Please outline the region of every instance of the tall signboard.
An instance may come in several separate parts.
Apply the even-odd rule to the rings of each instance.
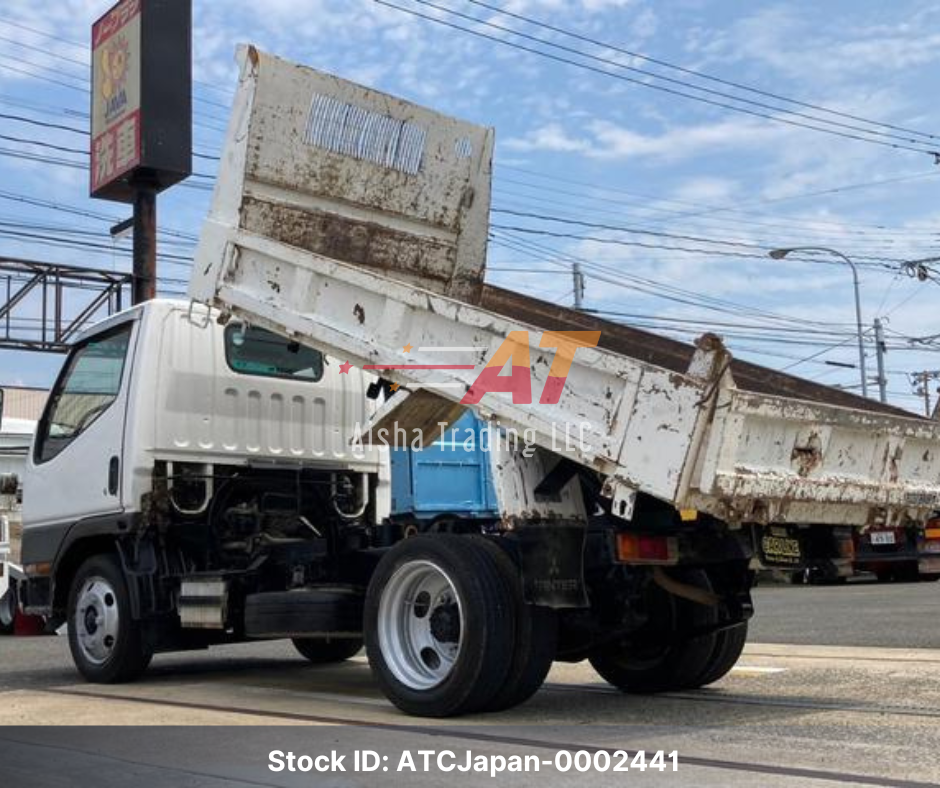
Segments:
[[[141,0],[123,0],[94,25],[92,35],[93,84],[92,105],[91,192],[93,196],[120,195],[122,180],[141,163]]]
[[[155,195],[189,176],[192,168],[191,75],[191,0],[121,0],[92,25],[90,192],[92,197],[134,204],[135,302],[153,296],[155,288]]]

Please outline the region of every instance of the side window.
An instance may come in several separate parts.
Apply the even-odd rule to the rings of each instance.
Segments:
[[[239,373],[266,377],[283,378],[316,383],[323,377],[323,356],[319,351],[284,338],[267,330],[242,324],[230,324],[225,331],[225,349],[227,363],[232,370]]]
[[[73,350],[50,396],[40,427],[40,435],[36,447],[36,461],[41,463],[52,459],[89,427],[115,401],[119,392],[133,324],[127,324],[107,334],[92,339]]]

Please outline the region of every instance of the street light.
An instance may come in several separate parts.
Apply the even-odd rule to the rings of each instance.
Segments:
[[[868,396],[863,333],[859,281],[857,268],[851,259],[844,254],[832,248],[807,246],[809,247],[799,247],[775,249],[769,252],[769,256],[776,260],[782,260],[792,252],[824,252],[832,255],[840,259],[848,265],[852,270],[854,289],[859,357],[859,366],[861,377],[861,390],[864,397]]]

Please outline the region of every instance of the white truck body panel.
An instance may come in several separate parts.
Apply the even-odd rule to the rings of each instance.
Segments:
[[[138,323],[118,400],[53,460],[37,465],[31,456],[24,494],[24,520],[32,527],[118,511],[139,512],[141,496],[151,491],[154,462],[161,461],[232,465],[257,464],[291,464],[377,474],[381,480],[378,511],[383,517],[390,507],[388,456],[385,448],[350,444],[357,423],[366,423],[375,404],[364,395],[371,376],[355,369],[341,375],[336,360],[325,358],[322,378],[316,383],[235,372],[227,363],[223,330],[211,322],[218,316],[187,302],[157,300],[132,309],[98,325],[78,338],[77,343],[129,320]],[[105,510],[101,501],[110,453],[123,457],[121,495]],[[102,456],[96,464],[80,466],[95,451]],[[57,496],[43,495],[41,491],[55,488]],[[62,472],[67,464],[72,473]],[[123,428],[111,421],[124,422]]]
[[[737,390],[730,372],[730,358],[717,338],[706,335],[685,374],[604,349],[578,349],[558,405],[538,404],[554,353],[539,347],[540,336],[549,326],[530,325],[476,306],[485,260],[478,209],[489,197],[491,133],[421,109],[428,139],[448,139],[446,132],[476,141],[462,167],[454,167],[443,142],[407,171],[364,154],[361,147],[372,138],[355,119],[380,109],[392,124],[419,117],[412,104],[242,48],[239,55],[242,72],[212,207],[200,241],[189,292],[193,298],[362,366],[407,363],[415,367],[441,363],[441,354],[426,348],[473,348],[458,362],[475,365],[470,370],[398,369],[381,373],[398,384],[457,403],[492,355],[512,331],[528,331],[534,404],[516,403],[511,394],[487,393],[479,406],[484,416],[520,431],[531,430],[537,444],[606,474],[616,513],[629,518],[636,490],[685,508],[707,511],[729,522],[786,522],[868,525],[922,517],[940,504],[940,425],[932,421]],[[307,130],[315,123],[324,88],[347,113],[335,118],[330,133],[349,143],[343,149],[309,143]],[[426,248],[428,257],[392,259],[380,241],[384,230],[395,231],[409,255]],[[397,393],[378,417],[401,412],[408,396]],[[305,226],[330,226],[330,244],[304,233]],[[437,243],[446,224],[453,254],[438,255]],[[472,207],[461,222],[454,212],[456,194]],[[261,222],[258,216],[289,216],[290,222]],[[423,259],[436,260],[429,274]]]

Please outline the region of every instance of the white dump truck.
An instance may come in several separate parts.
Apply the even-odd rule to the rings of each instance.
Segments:
[[[717,335],[687,345],[484,284],[493,132],[245,47],[239,51],[240,80],[213,199],[195,260],[189,303],[152,302],[116,316],[79,339],[48,401],[26,472],[24,549],[26,610],[69,623],[70,646],[79,670],[92,681],[122,681],[139,676],[155,652],[254,638],[289,638],[315,663],[343,660],[365,643],[374,676],[389,699],[409,714],[441,716],[508,708],[535,693],[554,660],[589,660],[606,680],[629,693],[698,688],[724,676],[741,654],[752,610],[750,560],[792,568],[840,543],[835,535],[923,520],[940,502],[940,424],[899,410],[732,359]],[[416,529],[390,520],[387,445],[435,440],[469,406],[486,420],[498,512],[486,518],[452,518]]]

